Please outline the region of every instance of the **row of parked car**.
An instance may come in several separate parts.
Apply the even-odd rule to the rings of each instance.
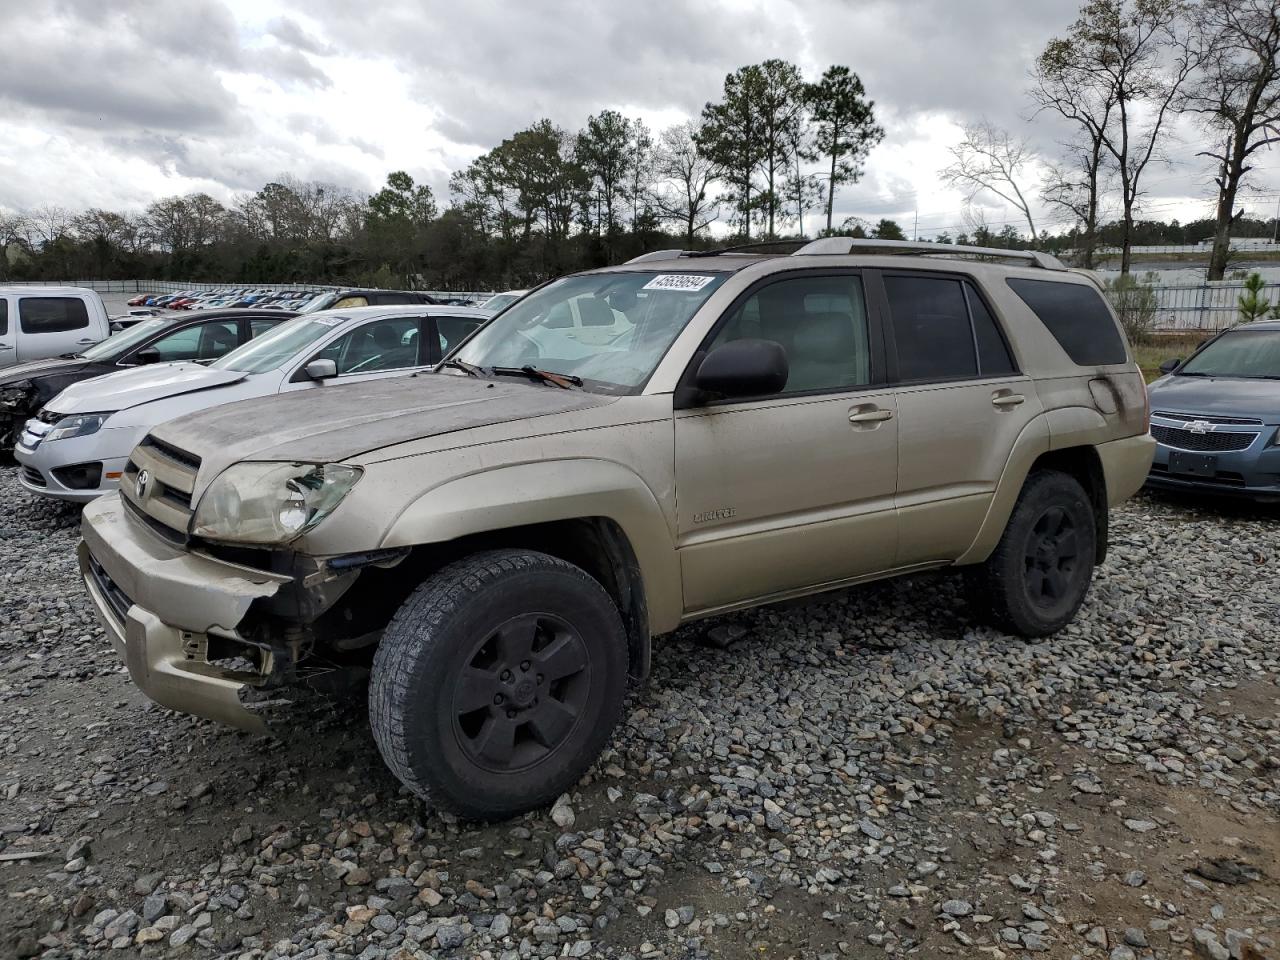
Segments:
[[[127,301],[129,307],[153,307],[174,310],[191,310],[256,307],[262,309],[298,310],[320,295],[318,291],[261,289],[241,287],[211,291],[190,290],[164,294],[142,294]]]
[[[340,306],[361,306],[373,304],[420,302],[482,308],[494,313],[524,294],[526,290],[509,291],[493,295],[437,297],[411,291],[344,289],[320,291],[235,287],[206,291],[190,290],[166,294],[141,294],[126,302],[130,308],[151,308],[173,310],[199,310],[247,308],[309,312]]]
[[[80,559],[87,591],[134,682],[159,704],[253,730],[266,729],[306,678],[367,680],[373,736],[390,769],[416,795],[470,817],[504,817],[550,801],[575,784],[604,746],[621,713],[628,681],[646,677],[657,637],[693,620],[890,576],[948,567],[964,572],[972,616],[1024,637],[1050,636],[1074,618],[1107,551],[1108,511],[1147,483],[1280,498],[1280,396],[1280,322],[1219,334],[1148,389],[1097,282],[1040,253],[826,237],[783,257],[750,251],[663,252],[546,284],[496,313],[439,304],[341,306],[295,316],[250,308],[150,319],[78,355],[21,370],[27,416],[14,441],[24,487],[38,494],[85,501]],[[18,386],[0,379],[0,399]]]

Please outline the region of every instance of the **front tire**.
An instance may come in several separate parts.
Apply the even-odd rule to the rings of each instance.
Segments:
[[[577,782],[605,745],[622,711],[626,685],[627,639],[617,608],[604,588],[580,568],[548,555],[529,551],[503,550],[475,554],[447,566],[422,583],[395,614],[376,651],[369,689],[370,719],[374,738],[387,765],[402,782],[424,800],[472,819],[500,819],[546,804]]]
[[[997,548],[985,563],[967,573],[972,602],[983,620],[1027,638],[1047,636],[1060,630],[1075,617],[1089,589],[1095,564],[1098,522],[1086,491],[1074,477],[1060,471],[1046,470],[1029,475]]]

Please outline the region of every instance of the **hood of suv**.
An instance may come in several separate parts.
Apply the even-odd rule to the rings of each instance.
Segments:
[[[1260,419],[1267,423],[1274,423],[1280,420],[1280,380],[1187,376],[1170,375],[1153,382],[1148,389],[1153,413],[1160,412]]]
[[[68,387],[47,405],[52,412],[70,414],[119,410],[196,391],[219,387],[242,380],[248,375],[235,371],[210,369],[200,364],[189,362],[177,362],[143,366],[89,379]]]
[[[255,459],[335,462],[400,443],[481,426],[558,414],[609,404],[614,398],[511,379],[484,380],[448,375],[420,375],[338,386],[329,385],[282,395],[227,404],[182,417],[156,427],[151,433],[165,442],[197,456],[214,469],[242,460]]]

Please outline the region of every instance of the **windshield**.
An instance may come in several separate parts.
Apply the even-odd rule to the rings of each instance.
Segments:
[[[224,369],[253,374],[262,373],[277,369],[312,344],[316,343],[332,332],[334,327],[349,318],[339,315],[327,315],[320,317],[299,317],[285,322],[225,355],[210,365],[211,369]]]
[[[519,298],[520,294],[502,293],[494,296],[485,302],[481,308],[488,313],[495,314]]]
[[[1268,330],[1238,331],[1225,334],[1207,346],[1176,372],[1180,375],[1209,376],[1264,379],[1280,378],[1280,330]]]
[[[324,310],[335,301],[337,294],[335,290],[315,297],[299,308],[299,312],[303,314],[308,314]]]
[[[457,351],[456,358],[480,368],[532,366],[549,372],[583,378],[585,387],[611,393],[633,393],[642,387],[685,324],[728,275],[715,273],[662,273],[645,272],[587,274],[560,279],[526,296],[489,322]]]
[[[157,330],[169,324],[171,321],[155,318],[142,321],[127,328],[84,350],[80,356],[90,360],[98,360],[121,354],[146,339]]]

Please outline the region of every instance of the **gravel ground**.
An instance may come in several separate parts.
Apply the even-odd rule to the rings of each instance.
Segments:
[[[1275,512],[1140,498],[1114,516],[1113,549],[1076,624],[1049,642],[1030,644],[969,624],[956,577],[929,576],[861,589],[820,602],[764,609],[737,619],[749,633],[726,651],[702,644],[705,625],[663,640],[651,682],[632,696],[628,717],[595,770],[551,810],[479,828],[439,816],[400,790],[377,758],[360,698],[299,708],[293,735],[258,739],[149,705],[110,653],[79,586],[73,554],[76,513],[28,498],[5,468],[0,471],[0,890],[0,956],[29,957],[333,957],[392,960],[426,957],[953,957],[1280,958],[1280,541]]]

